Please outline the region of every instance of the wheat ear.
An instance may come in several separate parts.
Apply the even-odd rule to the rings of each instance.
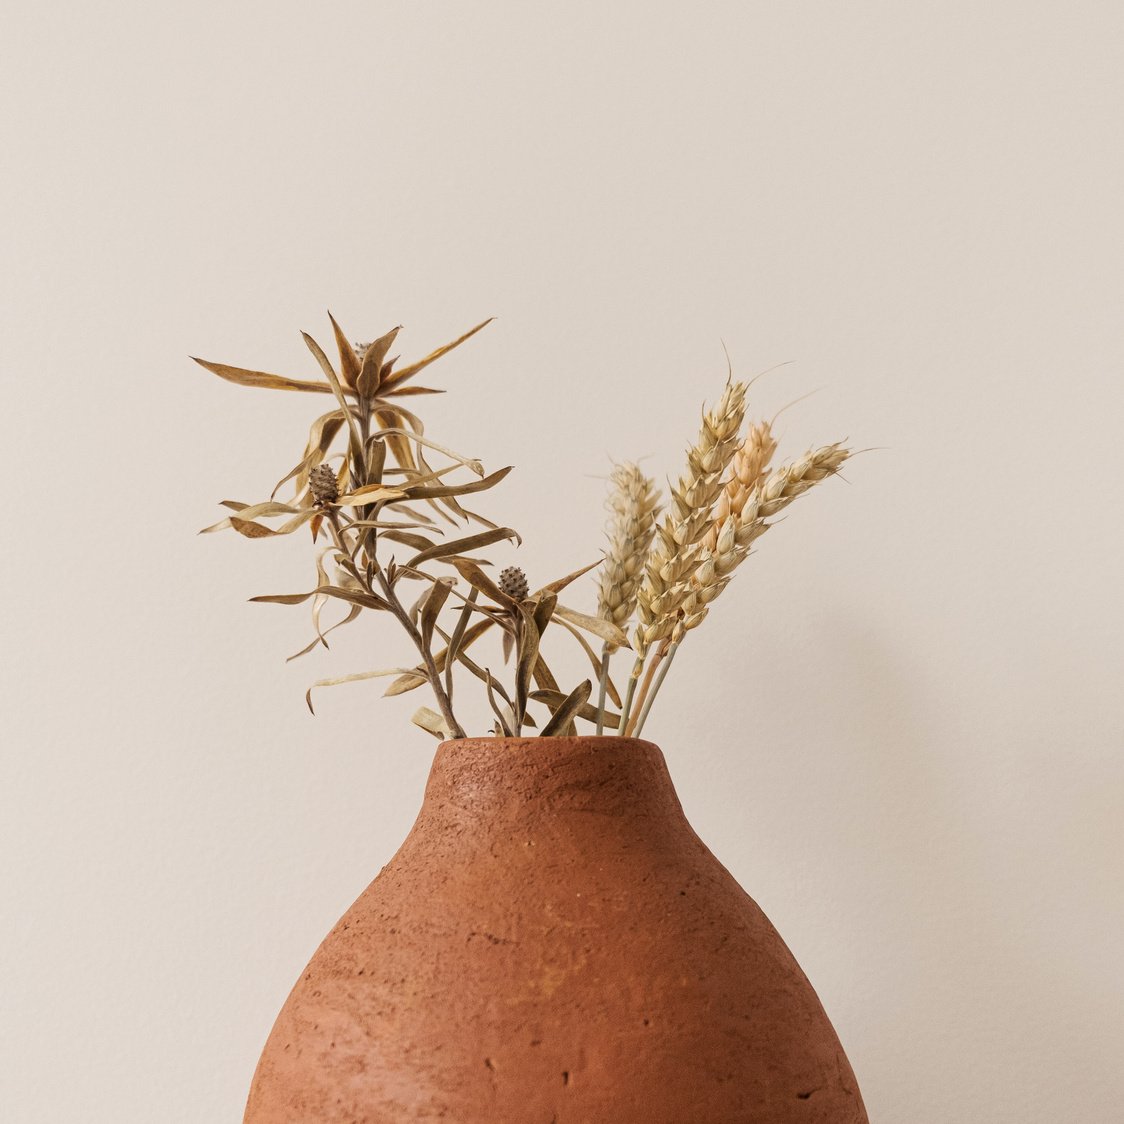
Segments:
[[[659,506],[659,494],[653,480],[645,476],[634,463],[616,465],[611,477],[611,489],[607,504],[611,519],[606,529],[609,543],[600,572],[598,615],[626,631],[635,610],[639,588],[654,535]],[[607,641],[602,647],[597,716],[597,734],[603,733],[610,657],[617,647]]]
[[[718,405],[704,413],[697,441],[687,452],[687,469],[671,492],[671,500],[667,514],[656,533],[637,598],[638,621],[634,642],[636,658],[622,712],[621,729],[626,735],[630,728],[625,725],[648,651],[653,644],[662,642],[655,661],[662,659],[682,606],[691,591],[690,579],[698,564],[702,539],[710,526],[712,510],[724,486],[726,474],[740,442],[740,435],[745,413],[745,383],[728,381]],[[652,679],[650,674],[636,704],[639,712]]]
[[[714,508],[711,525],[704,540],[705,548],[714,552],[717,542],[719,528],[728,516],[740,514],[748,498],[767,470],[777,447],[777,442],[772,431],[771,422],[766,420],[749,425],[747,436],[734,455],[730,476]]]
[[[706,616],[710,605],[723,591],[737,567],[749,553],[753,542],[772,526],[769,520],[817,483],[836,473],[852,453],[838,442],[808,452],[793,462],[772,471],[743,499],[736,514],[731,510],[713,527],[713,546],[705,546],[692,581],[692,588],[682,607],[683,614],[674,631],[673,640],[681,640],[685,633],[697,627]]]
[[[607,503],[611,518],[606,529],[609,543],[600,572],[598,615],[626,630],[636,607],[638,593],[655,531],[655,524],[659,508],[659,494],[653,480],[645,476],[634,463],[616,465],[611,477],[612,488]]]

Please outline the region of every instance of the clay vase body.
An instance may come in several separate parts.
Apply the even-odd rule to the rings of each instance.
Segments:
[[[683,814],[659,748],[634,739],[584,738],[472,739],[443,743],[437,751],[418,820],[402,847],[324,940],[281,1011],[256,1070],[244,1119],[247,1124],[386,1124],[442,1120],[454,1124],[868,1124],[852,1069],[812,987],[767,918],[695,835]]]

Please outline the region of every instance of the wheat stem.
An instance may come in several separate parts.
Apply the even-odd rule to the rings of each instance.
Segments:
[[[653,704],[667,674],[681,641],[674,641],[669,649],[666,658],[652,687],[636,725],[634,736],[639,737],[642,731]]]
[[[609,674],[610,646],[607,641],[602,647],[601,660],[602,665],[600,676],[597,709],[596,735],[603,735],[607,692]]]
[[[625,731],[625,736],[635,736],[638,721],[643,719],[645,702],[655,674],[666,654],[666,644],[663,644],[655,653],[648,665],[641,688],[636,700],[636,714]]]
[[[633,699],[639,678],[643,669],[644,661],[643,657],[638,657],[635,661],[630,675],[622,708],[620,720],[617,728],[619,734],[623,736],[626,732]]]

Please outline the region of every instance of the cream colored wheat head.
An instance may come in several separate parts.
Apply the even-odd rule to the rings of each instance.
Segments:
[[[636,630],[635,647],[638,657],[643,657],[651,644],[670,637],[681,607],[691,591],[690,579],[698,564],[701,550],[700,541],[709,529],[713,508],[724,487],[726,475],[738,447],[745,410],[745,383],[728,382],[719,403],[704,415],[697,442],[687,452],[687,470],[672,490],[670,507],[656,534],[638,597],[639,623]]]
[[[611,516],[607,529],[609,543],[600,572],[598,615],[626,630],[636,607],[638,593],[655,530],[659,504],[659,495],[654,481],[643,474],[636,464],[626,463],[615,466],[611,479],[611,490],[607,505]]]

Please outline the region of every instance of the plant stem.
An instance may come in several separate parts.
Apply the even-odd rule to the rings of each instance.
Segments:
[[[446,692],[432,653],[423,640],[420,633],[411,620],[408,613],[401,603],[393,587],[386,577],[384,571],[380,569],[378,575],[380,586],[393,614],[410,636],[422,658],[427,676],[448,730],[450,739],[464,739],[467,735],[454,716],[449,698]]]
[[[666,653],[666,648],[662,644],[649,664],[639,694],[636,699],[636,716],[632,717],[625,731],[625,736],[634,736],[636,724],[643,707],[654,676]]]
[[[671,645],[659,674],[652,687],[636,724],[634,735],[639,737],[655,699],[671,665],[680,642],[676,641]]]
[[[617,730],[619,736],[624,736],[626,732],[628,719],[635,690],[643,668],[644,658],[639,656],[635,661],[630,675],[620,719]]]
[[[603,734],[606,703],[607,685],[609,674],[609,643],[605,642],[602,649],[602,664],[599,683],[599,693],[598,697],[596,733],[599,736]]]

